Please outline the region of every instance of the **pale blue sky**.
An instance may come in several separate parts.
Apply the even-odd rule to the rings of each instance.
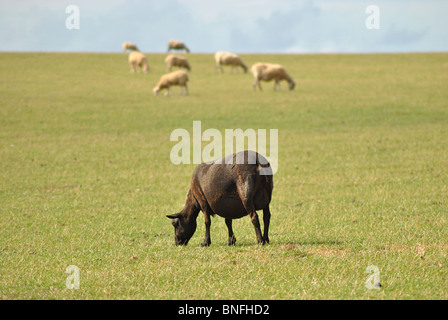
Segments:
[[[372,0],[232,0],[157,0],[153,1],[133,0],[74,0],[8,1],[0,0],[0,51],[64,51],[119,52],[123,41],[135,42],[143,52],[166,52],[166,42],[171,39],[183,40],[193,52],[214,52],[220,50],[239,52],[319,53],[348,52],[411,52],[448,51],[448,0],[384,0],[380,1]],[[364,24],[368,15],[364,12],[368,5],[376,5],[380,10],[380,30],[368,30]],[[80,11],[80,30],[68,30],[65,23],[68,16],[65,11],[68,5],[77,5]]]

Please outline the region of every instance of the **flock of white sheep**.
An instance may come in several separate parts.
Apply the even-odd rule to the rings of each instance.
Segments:
[[[168,73],[162,76],[153,91],[156,96],[161,90],[166,89],[165,95],[171,95],[171,86],[180,86],[180,95],[184,89],[186,95],[188,95],[188,88],[187,83],[189,80],[188,73],[183,70],[179,70],[171,72],[173,66],[184,68],[189,71],[192,69],[186,58],[178,55],[170,54],[165,59]],[[250,68],[255,78],[253,85],[253,90],[256,90],[257,85],[262,91],[260,81],[275,81],[274,90],[281,90],[280,85],[280,81],[284,80],[288,82],[290,91],[294,89],[295,83],[283,66],[277,64],[263,63],[256,63]],[[215,71],[219,70],[223,73],[223,66],[231,66],[232,72],[237,71],[241,67],[246,74],[248,69],[242,60],[238,55],[233,53],[220,51],[215,54],[215,60],[216,64]],[[124,42],[122,46],[125,52],[131,50],[129,57],[129,64],[132,72],[138,71],[149,72],[149,65],[145,56],[139,50],[135,44],[128,42]],[[168,53],[172,50],[185,50],[186,53],[191,52],[183,42],[172,40],[168,42]]]

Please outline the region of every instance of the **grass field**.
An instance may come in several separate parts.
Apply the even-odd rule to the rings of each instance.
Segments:
[[[0,289],[0,299],[448,299],[448,54],[306,55],[241,55],[248,65],[261,61],[283,64],[297,83],[296,90],[273,92],[273,83],[263,83],[264,92],[252,92],[252,74],[215,73],[213,54],[188,54],[193,70],[190,74],[189,96],[152,96],[152,89],[165,71],[164,54],[147,54],[151,70],[149,74],[130,74],[125,54],[55,53],[0,53]],[[178,212],[182,208],[194,165],[173,165],[170,160],[170,133],[177,128],[184,128],[191,132],[193,120],[202,120],[202,129],[279,129],[279,170],[274,177],[270,245],[258,246],[249,217],[234,221],[237,246],[227,247],[227,229],[221,217],[212,218],[211,247],[201,248],[205,228],[202,213],[198,219],[198,229],[187,247],[174,247],[173,228],[165,215]],[[381,290],[366,289],[366,268],[371,265],[379,267]],[[76,265],[80,271],[80,290],[66,289],[66,267]]]

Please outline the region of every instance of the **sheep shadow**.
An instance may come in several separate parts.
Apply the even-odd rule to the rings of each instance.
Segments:
[[[258,244],[254,241],[244,241],[238,242],[234,245],[228,247],[252,247],[256,246],[263,247],[276,247],[281,246],[293,248],[302,249],[321,247],[339,247],[345,244],[345,242],[337,240],[327,239],[329,240],[315,240],[311,241],[307,240],[303,241],[298,241],[296,242],[288,240],[282,241],[275,241],[275,237],[273,241],[272,238],[270,242],[271,243],[263,245]],[[215,242],[214,245],[227,246],[225,243],[219,244]]]

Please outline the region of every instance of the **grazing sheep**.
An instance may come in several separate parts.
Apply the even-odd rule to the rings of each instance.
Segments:
[[[274,91],[278,87],[279,90],[281,90],[280,83],[281,80],[286,80],[289,84],[289,89],[293,90],[295,86],[295,82],[281,65],[262,63],[255,63],[251,68],[251,72],[254,74],[255,80],[253,84],[253,90],[256,90],[257,83],[260,90],[262,90],[260,80],[267,81],[275,80]]]
[[[218,67],[223,73],[223,65],[226,66],[232,66],[232,73],[235,69],[238,70],[238,67],[242,67],[245,73],[247,72],[247,67],[243,62],[241,58],[236,54],[228,52],[224,52],[220,51],[215,53],[215,57],[216,65],[215,71],[217,71]]]
[[[185,50],[188,54],[190,51],[186,45],[183,42],[174,40],[170,40],[168,43],[168,53],[171,49],[176,50]]]
[[[131,68],[131,72],[133,73],[135,72],[135,68],[137,67],[137,71],[140,72],[140,68],[146,74],[149,70],[149,66],[147,62],[146,57],[141,53],[137,51],[134,51],[129,54],[129,64]]]
[[[228,245],[234,245],[236,241],[232,228],[232,220],[249,215],[255,230],[258,244],[270,243],[268,234],[271,214],[269,209],[273,188],[273,176],[269,162],[261,155],[253,151],[242,151],[211,162],[200,164],[195,168],[185,202],[184,208],[177,214],[167,215],[172,221],[175,231],[175,245],[186,245],[195,232],[197,225],[196,221],[200,210],[204,213],[206,230],[204,240],[200,246],[209,246],[211,242],[210,236],[211,216],[218,215],[224,218],[228,231]],[[264,229],[262,234],[258,216],[256,210],[263,210]]]
[[[184,57],[171,54],[172,55],[167,56],[165,60],[168,66],[168,72],[170,72],[172,67],[173,66],[177,66],[181,68],[185,68],[190,71],[191,71],[191,68],[186,58]]]
[[[122,45],[122,46],[124,50],[125,53],[128,50],[135,51],[139,51],[139,50],[136,45],[130,42],[124,42]]]
[[[179,96],[181,93],[183,88],[185,88],[186,95],[188,95],[188,90],[187,83],[189,79],[187,72],[182,70],[178,70],[173,72],[163,75],[160,79],[157,85],[153,90],[153,92],[156,96],[161,91],[159,90],[165,89],[167,90],[165,94],[167,97],[167,95],[171,95],[171,86],[177,85],[180,86]]]

